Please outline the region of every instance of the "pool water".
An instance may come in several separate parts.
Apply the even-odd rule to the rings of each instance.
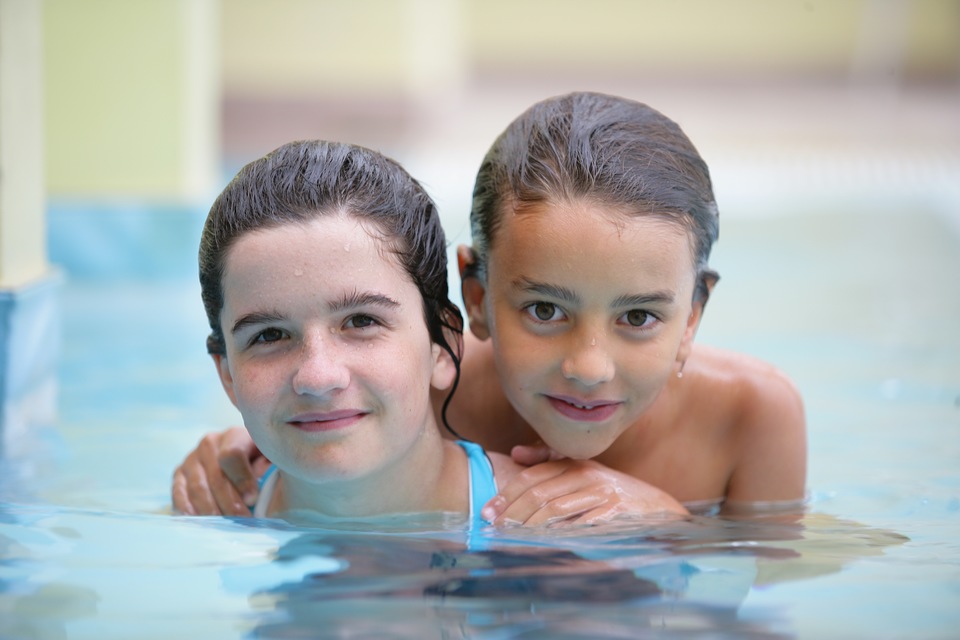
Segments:
[[[206,329],[197,287],[191,276],[109,268],[113,276],[69,268],[62,294],[63,335],[57,421],[37,427],[5,452],[0,465],[0,638],[242,638],[246,637],[391,638],[955,638],[960,630],[960,264],[960,234],[943,217],[920,208],[890,212],[864,211],[726,221],[713,261],[723,277],[708,308],[698,340],[751,353],[773,362],[792,376],[804,395],[809,425],[809,509],[800,523],[696,517],[681,521],[654,519],[589,528],[466,532],[456,518],[436,516],[359,525],[169,516],[169,476],[205,431],[239,423],[204,352]],[[194,252],[194,219],[181,241]]]

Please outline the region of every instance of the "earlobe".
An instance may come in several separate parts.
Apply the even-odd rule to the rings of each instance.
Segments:
[[[229,370],[228,362],[226,356],[221,354],[210,354],[216,367],[219,378],[224,389],[234,406],[237,406],[237,402],[233,387],[233,381],[232,376]]]

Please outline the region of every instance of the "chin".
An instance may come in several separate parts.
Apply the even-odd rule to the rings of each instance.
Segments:
[[[587,460],[596,457],[608,449],[613,443],[615,439],[606,439],[598,440],[596,434],[591,434],[575,439],[568,439],[565,441],[557,441],[555,445],[545,439],[543,440],[557,453],[568,458],[578,460]]]

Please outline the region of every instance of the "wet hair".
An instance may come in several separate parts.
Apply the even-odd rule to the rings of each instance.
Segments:
[[[445,330],[462,335],[463,322],[458,306],[449,300],[446,243],[436,206],[422,186],[396,162],[372,150],[350,144],[322,141],[298,141],[286,144],[243,167],[213,203],[204,226],[199,247],[199,275],[202,298],[211,332],[207,340],[207,351],[212,354],[226,355],[225,342],[220,317],[224,302],[222,282],[227,254],[233,243],[249,232],[292,224],[304,223],[321,216],[342,212],[373,223],[385,236],[386,242],[417,287],[422,297],[425,320],[431,340],[452,355],[457,374],[444,408],[444,414],[459,381],[460,369],[459,340],[456,349],[449,342]]]
[[[708,268],[709,253],[719,234],[719,220],[708,167],[678,124],[645,104],[620,97],[588,92],[577,92],[540,101],[522,114],[497,138],[483,160],[476,179],[470,220],[476,262],[474,275],[483,279],[489,254],[504,215],[510,212],[521,214],[535,204],[589,201],[631,215],[654,215],[682,224],[692,236],[694,266],[697,271],[696,299],[707,300],[708,284],[719,276]]]

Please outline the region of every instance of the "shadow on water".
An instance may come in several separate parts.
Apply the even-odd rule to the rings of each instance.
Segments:
[[[619,523],[589,528],[521,529],[467,531],[454,519],[342,524],[338,527],[271,520],[196,518],[0,503],[0,638],[156,637],[253,638],[634,638],[638,637],[795,638],[794,619],[784,606],[754,602],[753,593],[832,573],[908,540],[897,533],[812,513],[796,521],[734,520],[712,517]]]
[[[274,585],[252,588],[249,602],[260,617],[250,637],[587,638],[686,637],[793,638],[787,616],[779,610],[755,610],[744,616],[740,607],[752,589],[836,572],[853,559],[882,553],[884,548],[908,540],[901,535],[813,513],[794,523],[703,518],[669,522],[625,523],[588,529],[488,531],[459,540],[447,534],[409,535],[307,531],[283,544],[267,566],[233,569],[224,579],[225,586],[251,585],[252,571],[262,578],[279,578]]]

